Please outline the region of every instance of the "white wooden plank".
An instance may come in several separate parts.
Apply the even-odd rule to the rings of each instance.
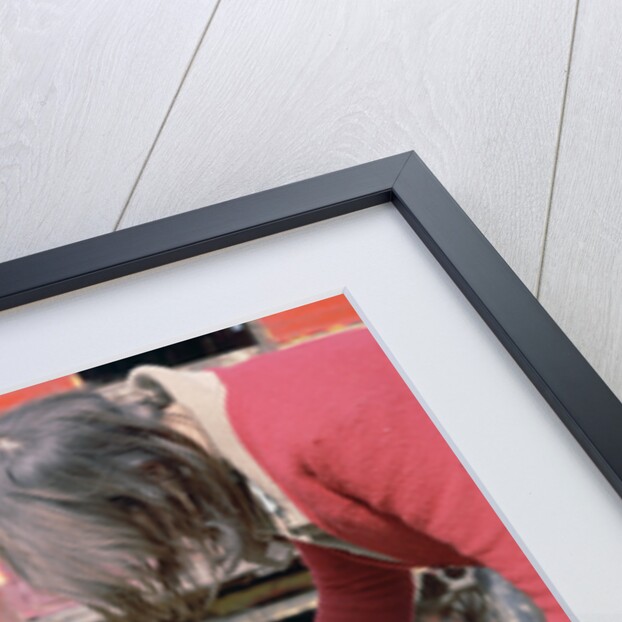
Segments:
[[[568,94],[544,265],[540,298],[543,304],[616,394],[622,399],[622,126],[620,120],[622,105],[622,48],[619,41],[622,28],[622,4],[614,0],[603,0],[599,2],[581,2],[568,88]]]
[[[123,219],[124,227],[414,148],[488,236],[529,287],[533,287],[537,277],[574,12],[574,0],[533,1],[370,0],[323,1],[223,0]]]
[[[214,8],[216,0],[187,0],[181,4],[160,0],[129,0],[122,2],[104,2],[93,0],[45,2],[6,0],[0,3],[0,261],[112,230],[122,210]]]

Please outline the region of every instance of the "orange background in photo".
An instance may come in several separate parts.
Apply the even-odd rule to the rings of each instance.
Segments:
[[[269,337],[277,343],[291,342],[312,335],[325,332],[335,332],[353,324],[357,324],[361,322],[359,317],[344,295],[339,295],[276,314],[266,316],[259,321],[265,328]]]
[[[7,410],[27,401],[48,395],[73,389],[83,384],[78,375],[70,375],[46,382],[30,386],[23,389],[2,395],[0,395],[0,416],[3,410]]]

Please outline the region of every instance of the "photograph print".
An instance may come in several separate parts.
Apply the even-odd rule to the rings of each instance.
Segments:
[[[200,622],[204,621],[431,622],[567,622],[568,617],[365,325],[344,296],[335,296],[0,396],[0,621],[5,622]]]

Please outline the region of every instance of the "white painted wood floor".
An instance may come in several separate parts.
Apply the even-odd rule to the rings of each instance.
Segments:
[[[155,0],[56,2],[5,0],[0,3],[0,261],[414,148],[618,395],[622,397],[622,126],[618,120],[622,97],[622,3],[612,0],[527,0],[419,0],[288,0],[186,0],[182,4]]]

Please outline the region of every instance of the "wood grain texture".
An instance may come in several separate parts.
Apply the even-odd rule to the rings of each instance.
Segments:
[[[613,0],[603,0],[599,2],[581,2],[579,10],[563,130],[544,261],[540,299],[544,306],[618,396],[622,399],[622,126],[620,119],[622,104],[622,48],[620,44],[622,29],[622,4]]]
[[[181,4],[158,0],[130,0],[122,2],[6,0],[0,3],[0,261],[111,231],[122,210],[214,8],[216,0],[187,0]]]
[[[516,2],[492,0],[451,1],[361,0],[306,2],[223,0],[121,223],[124,227],[414,148],[531,289],[537,280],[574,10],[574,0]]]

